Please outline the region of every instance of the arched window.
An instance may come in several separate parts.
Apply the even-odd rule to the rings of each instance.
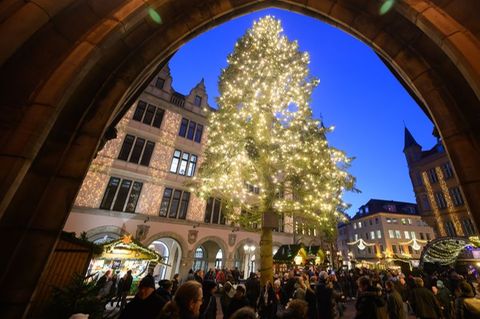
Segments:
[[[215,266],[215,268],[220,269],[222,268],[223,253],[221,249],[219,249],[216,255]]]
[[[198,247],[195,252],[195,258],[203,259],[204,255],[204,252],[202,247]]]
[[[205,251],[203,247],[201,246],[200,246],[196,248],[194,256],[193,270],[203,269],[204,271],[207,266]]]

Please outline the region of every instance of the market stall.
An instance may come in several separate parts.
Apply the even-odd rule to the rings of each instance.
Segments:
[[[125,236],[117,240],[104,244],[102,254],[93,258],[90,263],[87,273],[87,275],[98,277],[105,273],[107,270],[111,269],[118,277],[122,277],[128,270],[132,270],[132,275],[134,278],[134,282],[148,273],[148,269],[154,266],[162,261],[162,257],[156,252],[141,245],[140,243],[133,240],[131,235],[125,235]]]
[[[273,257],[274,267],[274,271],[277,273],[284,272],[293,267],[298,268],[303,268],[312,265],[318,266],[323,264],[325,260],[325,254],[322,249],[318,246],[306,246],[302,244],[294,244],[290,245],[282,245],[277,251]]]

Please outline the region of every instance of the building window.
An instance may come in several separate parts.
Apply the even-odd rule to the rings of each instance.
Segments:
[[[245,185],[245,186],[250,193],[259,194],[260,192],[260,188],[257,186],[255,186],[251,184],[246,182]]]
[[[358,222],[358,228],[362,228],[362,222]]]
[[[395,236],[397,239],[401,239],[401,234],[399,230],[395,230]]]
[[[391,218],[386,218],[387,222],[387,223],[391,223],[392,222]]]
[[[370,232],[370,236],[372,240],[375,239],[375,233],[376,232],[372,231]]]
[[[389,238],[395,238],[394,231],[392,230],[388,230],[389,236]]]
[[[451,221],[447,221],[445,224],[445,228],[448,236],[449,236],[453,237],[457,235],[456,232],[455,228],[452,222]]]
[[[412,220],[410,218],[406,219],[408,220],[408,224],[411,225],[412,224]]]
[[[436,192],[434,193],[436,202],[439,209],[443,209],[447,207],[447,205],[446,201],[442,192]]]
[[[412,246],[408,246],[408,251],[410,255],[413,255],[413,250]]]
[[[370,239],[369,236],[369,234],[367,233],[365,233],[365,237],[367,240]]]
[[[428,198],[427,195],[423,195],[421,196],[422,200],[422,206],[424,211],[430,211],[431,209],[430,203]]]
[[[278,215],[278,227],[276,227],[272,230],[278,232],[284,232],[285,230],[284,231],[285,220],[285,216],[283,212],[282,214]],[[316,237],[316,230],[314,227],[312,231],[314,237],[315,235]]]
[[[415,172],[416,182],[417,180],[417,186],[422,186],[423,184],[423,180],[421,175],[420,172]]]
[[[382,234],[381,230],[377,230],[376,232],[377,236],[377,239],[381,239],[382,238]]]
[[[413,231],[411,231],[411,237],[412,239],[416,239],[416,233]]]
[[[464,204],[463,198],[461,194],[460,189],[457,187],[453,187],[449,189],[449,192],[455,206],[460,206]]]
[[[392,223],[396,223],[395,224],[397,223],[397,219],[396,218],[392,218]]]
[[[170,188],[165,188],[160,208],[159,216],[164,217],[182,219],[186,219],[186,216],[190,197],[190,193],[185,191],[178,190]]]
[[[164,110],[153,105],[147,103],[143,101],[138,101],[136,109],[133,116],[133,120],[141,122],[145,124],[160,128],[163,118],[164,114]]]
[[[155,87],[160,88],[158,89],[163,89],[165,83],[165,79],[161,78],[162,77],[157,77],[155,83]]]
[[[357,229],[357,227],[356,223],[353,223],[353,228],[356,229]]]
[[[367,247],[368,254],[371,254],[371,247]]]
[[[204,220],[205,223],[218,224],[225,224],[225,215],[224,206],[221,201],[220,199],[216,198],[210,197],[207,201]]]
[[[201,139],[203,134],[203,125],[197,123],[193,121],[191,121],[185,118],[183,118],[181,122],[181,123],[179,131],[179,136],[192,140],[198,143],[201,143]]]
[[[170,170],[170,172],[181,175],[185,175],[190,177],[194,175],[196,167],[197,159],[196,155],[180,151],[181,150],[175,150],[173,154]]]
[[[101,209],[130,212],[132,213],[136,211],[135,210],[142,187],[143,183],[135,181],[125,179],[121,179],[116,177],[111,177],[105,191],[103,199],[100,206]]]
[[[358,234],[354,234],[355,241],[359,239],[359,238]]]
[[[424,237],[424,234],[420,232],[419,235],[420,235],[420,239],[422,240],[426,239]]]
[[[410,235],[409,231],[404,231],[404,235],[405,239],[410,239]]]
[[[431,238],[430,239],[430,234],[429,233],[425,233],[426,237],[426,240],[430,240]]]
[[[446,163],[442,165],[442,169],[444,176],[445,179],[449,179],[453,177],[453,171],[449,162]]]
[[[375,224],[378,224],[379,222],[379,220],[377,216],[375,219]]]
[[[437,183],[438,181],[438,176],[437,176],[435,168],[432,168],[428,170],[427,173],[429,180],[432,183]]]
[[[396,245],[392,245],[392,249],[393,253],[397,254],[395,253],[397,253],[397,249]]]
[[[405,223],[407,223],[405,218],[402,218],[401,221],[402,224],[405,225],[407,224]]]
[[[464,232],[465,235],[473,235],[475,234],[475,230],[473,225],[470,219],[468,218],[462,220],[462,225]]]
[[[202,98],[203,97],[201,97],[197,95],[196,94],[194,101],[194,105],[199,107],[201,106]]]
[[[127,134],[125,138],[121,149],[118,158],[120,160],[128,161],[132,163],[139,164],[143,166],[148,166],[152,155],[155,144],[154,142],[148,141],[142,138],[136,137],[132,135]]]

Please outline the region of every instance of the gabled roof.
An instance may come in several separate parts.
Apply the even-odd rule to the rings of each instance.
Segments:
[[[421,150],[421,147],[416,141],[410,132],[407,127],[405,127],[404,138],[404,151],[409,148],[413,146],[419,147]]]

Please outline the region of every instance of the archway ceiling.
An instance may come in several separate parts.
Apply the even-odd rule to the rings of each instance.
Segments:
[[[0,230],[0,241],[14,244],[5,246],[4,261],[0,263],[0,283],[9,294],[0,293],[0,299],[12,309],[19,309],[28,303],[45,264],[56,242],[84,176],[97,149],[104,141],[104,134],[115,121],[115,116],[131,104],[164,62],[186,41],[218,24],[254,10],[274,6],[309,15],[337,26],[359,38],[374,49],[424,104],[439,130],[475,221],[480,225],[480,118],[480,22],[478,16],[480,0],[398,0],[390,12],[382,16],[377,14],[381,0],[291,0],[287,1],[229,0],[208,0],[204,1],[174,0],[157,1],[127,0],[13,1],[0,3],[0,146]],[[148,6],[155,9],[162,15],[162,25],[154,24],[147,14]],[[38,242],[43,243],[27,257],[35,262],[26,262],[22,254]],[[18,274],[22,277],[22,286],[17,282]]]

